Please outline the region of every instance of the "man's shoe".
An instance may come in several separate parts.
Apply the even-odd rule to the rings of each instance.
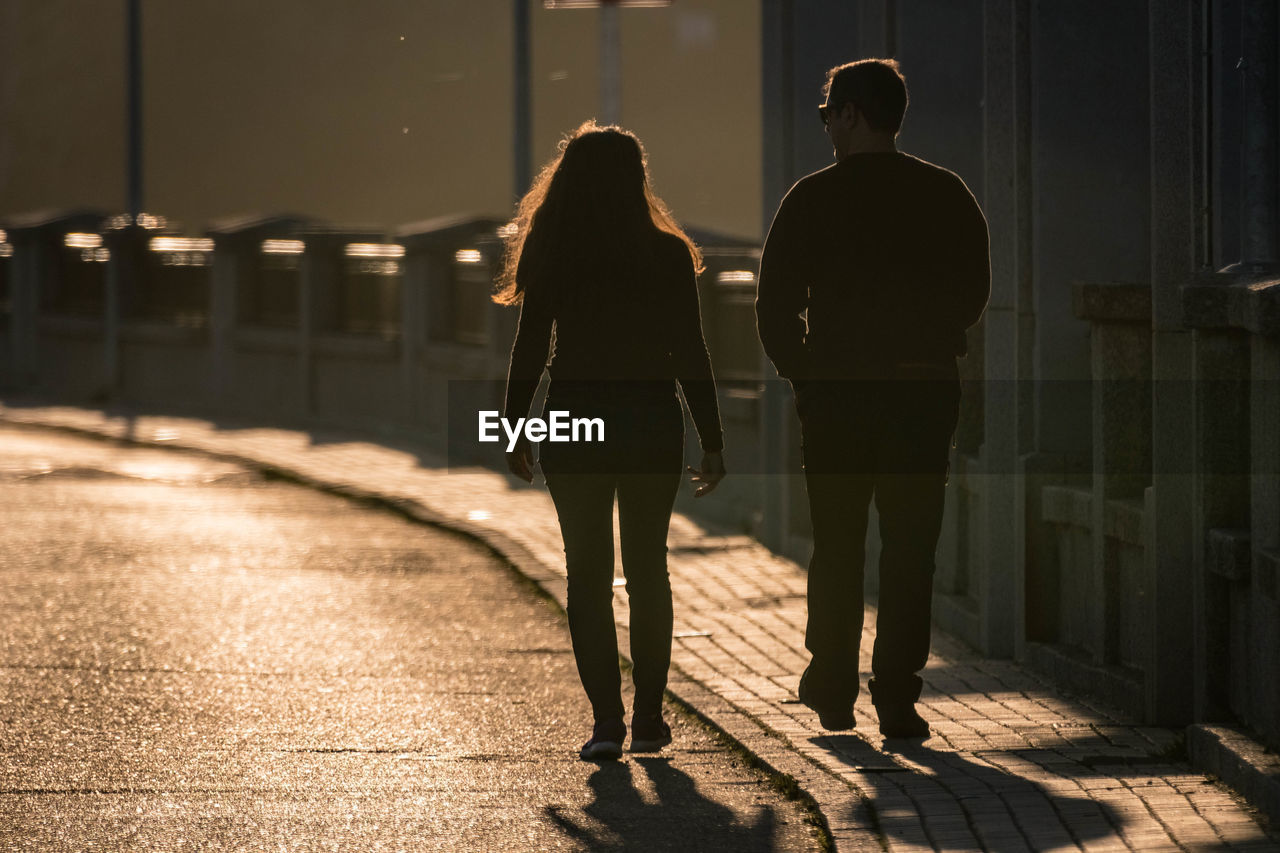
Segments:
[[[899,738],[922,739],[930,737],[930,726],[916,711],[914,703],[888,703],[875,706],[879,717],[879,731],[887,738]]]
[[[843,731],[855,728],[856,724],[852,710],[852,702],[836,704],[829,703],[815,695],[813,690],[808,683],[809,672],[807,668],[801,678],[798,691],[798,697],[800,702],[818,714],[821,726],[825,729],[833,731]]]
[[[672,742],[672,736],[670,726],[662,719],[661,712],[652,714],[633,715],[631,725],[631,739],[630,752],[656,752]]]
[[[626,726],[620,718],[606,720],[596,721],[594,725],[592,738],[584,744],[580,751],[580,759],[590,761],[615,760],[622,757],[622,744],[626,736]]]

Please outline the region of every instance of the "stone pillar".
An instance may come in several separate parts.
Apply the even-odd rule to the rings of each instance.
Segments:
[[[1220,329],[1197,329],[1193,334],[1195,462],[1193,475],[1192,560],[1195,583],[1193,594],[1194,626],[1194,719],[1204,721],[1229,720],[1231,668],[1230,663],[1230,584],[1247,575],[1249,558],[1250,486],[1249,339],[1242,330]]]
[[[239,288],[239,276],[245,274],[247,260],[243,255],[257,247],[247,246],[244,240],[229,235],[215,234],[210,287],[210,328],[212,399],[219,409],[226,410],[231,402],[234,377],[232,363]]]
[[[332,326],[332,313],[336,304],[336,294],[342,259],[342,248],[348,236],[336,231],[310,230],[301,234],[305,248],[300,265],[299,319],[297,343],[299,363],[300,391],[299,397],[301,413],[308,418],[316,413],[314,378],[314,338]]]
[[[1187,453],[1194,444],[1190,381],[1193,377],[1190,333],[1183,327],[1181,287],[1189,283],[1196,272],[1199,216],[1193,177],[1198,166],[1195,147],[1202,118],[1198,107],[1201,34],[1196,0],[1152,0],[1148,5],[1151,95],[1150,128],[1151,162],[1151,267],[1153,339],[1152,454],[1153,478],[1147,506],[1148,544],[1146,559],[1150,661],[1144,666],[1147,721],[1158,725],[1182,725],[1192,720],[1193,692],[1189,690],[1187,664],[1194,659],[1192,598],[1194,586],[1191,555],[1192,486]]]
[[[1266,325],[1261,324],[1251,343],[1251,414],[1250,421],[1252,469],[1250,497],[1252,546],[1249,585],[1248,636],[1249,652],[1244,679],[1248,698],[1242,705],[1244,722],[1260,732],[1264,741],[1274,744],[1280,741],[1280,680],[1275,677],[1280,668],[1280,292],[1280,282],[1271,283],[1272,316]]]
[[[40,319],[46,299],[57,294],[60,259],[58,253],[63,250],[64,235],[70,232],[101,233],[104,215],[98,210],[78,210],[28,217],[18,217],[8,220],[7,235],[15,253],[10,260],[11,352],[11,380],[16,387],[31,387],[40,383],[43,371],[40,362]]]
[[[424,390],[428,319],[427,282],[430,264],[425,252],[407,246],[401,281],[401,367],[404,404],[403,414],[407,423],[414,427],[423,427],[428,419]]]
[[[1118,598],[1124,593],[1108,525],[1109,502],[1118,499],[1142,500],[1151,475],[1151,289],[1145,284],[1116,284],[1076,284],[1073,295],[1075,315],[1091,322],[1091,443],[1093,451],[1092,499],[1090,503],[1092,589],[1097,593],[1093,605],[1089,646],[1095,654],[1095,664],[1120,663],[1120,620],[1127,607]]]
[[[984,415],[981,459],[984,481],[982,491],[982,533],[980,631],[982,648],[990,655],[1011,656],[1025,638],[1025,584],[1023,555],[1015,549],[1019,537],[1009,536],[1009,519],[1019,519],[1014,476],[1018,457],[1017,367],[1019,278],[1023,275],[1019,249],[1028,236],[1029,212],[1020,206],[1019,183],[1026,181],[1028,116],[1020,109],[1018,93],[1027,86],[1027,10],[1025,0],[986,0],[984,7],[984,66],[983,85],[985,157],[983,198],[991,238],[992,294],[985,317],[984,376],[982,386]]]
[[[763,219],[761,233],[766,235],[779,203],[795,179],[795,113],[796,91],[794,46],[795,0],[761,0],[762,57],[763,177]],[[790,491],[786,474],[787,446],[798,438],[789,431],[788,408],[793,403],[786,383],[778,379],[771,364],[762,356],[761,376],[766,377],[761,398],[759,432],[761,437],[763,485],[762,490],[762,521],[758,534],[761,541],[776,552],[784,549],[790,524]]]
[[[46,247],[40,239],[38,230],[26,228],[9,228],[7,236],[15,251],[10,261],[10,306],[11,380],[16,387],[28,387],[36,383],[39,374],[38,359],[38,325],[40,293]]]
[[[115,401],[122,392],[124,382],[120,359],[121,349],[120,336],[124,319],[136,317],[141,291],[141,283],[150,235],[145,227],[131,224],[120,228],[106,229],[103,234],[104,244],[110,253],[105,278],[103,342],[104,396]]]
[[[1278,115],[1277,54],[1277,19],[1280,14],[1274,0],[1244,0],[1241,6],[1242,55],[1239,66],[1244,111],[1242,188],[1243,192],[1241,261],[1245,267],[1274,267],[1280,260],[1280,198],[1280,172],[1277,119]]]

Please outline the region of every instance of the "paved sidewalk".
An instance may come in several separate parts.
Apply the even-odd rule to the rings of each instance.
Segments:
[[[983,659],[936,629],[921,708],[936,734],[924,744],[886,750],[864,693],[856,709],[858,733],[826,734],[793,693],[806,659],[803,647],[805,575],[799,565],[774,555],[748,537],[721,535],[678,513],[672,520],[669,561],[676,615],[671,691],[738,741],[773,770],[790,776],[822,808],[838,850],[1278,850],[1280,845],[1235,798],[1181,760],[1181,731],[1131,725],[1102,709],[1068,697],[1015,663]],[[553,508],[544,488],[518,485],[503,475],[477,468],[446,470],[442,459],[425,451],[359,438],[272,428],[231,428],[192,418],[111,415],[86,408],[0,406],[0,421],[67,428],[110,437],[196,449],[268,466],[323,488],[389,502],[411,516],[471,533],[495,548],[563,604],[563,551]],[[868,672],[874,610],[868,607],[863,669]],[[626,593],[619,587],[615,610],[621,625],[626,621]]]

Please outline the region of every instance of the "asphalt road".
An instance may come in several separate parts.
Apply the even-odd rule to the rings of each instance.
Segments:
[[[803,814],[700,723],[668,707],[676,742],[661,755],[597,765],[577,760],[577,748],[589,734],[590,712],[577,679],[564,620],[483,548],[463,538],[196,455],[124,447],[55,433],[0,428],[0,850],[423,850],[808,850],[819,846]]]

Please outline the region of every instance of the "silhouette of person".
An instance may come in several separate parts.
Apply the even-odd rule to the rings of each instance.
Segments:
[[[526,416],[545,365],[551,376],[544,409],[603,421],[605,441],[543,442],[539,461],[558,515],[566,555],[568,620],[578,670],[594,714],[593,734],[579,753],[585,759],[619,758],[626,735],[613,607],[613,508],[616,493],[623,568],[630,607],[630,635],[634,688],[631,750],[655,751],[671,741],[670,729],[660,715],[671,655],[673,609],[666,561],[668,524],[684,467],[684,419],[676,384],[682,389],[704,450],[699,468],[689,467],[698,498],[712,491],[725,474],[716,390],[701,325],[696,278],[702,255],[651,189],[643,147],[631,132],[588,122],[573,131],[521,201],[510,228],[496,301],[522,306],[511,356],[503,414],[510,419]],[[512,473],[532,483],[531,445],[523,440],[506,456]],[[547,365],[554,328],[554,351]]]
[[[771,225],[762,257],[756,304],[758,329],[764,349],[780,375],[792,383],[801,428],[802,454],[813,532],[813,551],[808,573],[806,646],[812,658],[799,683],[799,700],[818,713],[824,729],[853,728],[852,706],[858,694],[867,510],[874,496],[881,524],[880,588],[870,690],[884,736],[928,737],[928,725],[915,708],[929,651],[934,557],[941,526],[951,440],[958,420],[960,391],[956,358],[966,355],[965,330],[979,320],[991,292],[988,237],[984,215],[963,181],[955,173],[896,150],[896,140],[908,102],[905,81],[894,60],[865,59],[828,70],[820,112],[837,162],[796,182],[784,198]]]

